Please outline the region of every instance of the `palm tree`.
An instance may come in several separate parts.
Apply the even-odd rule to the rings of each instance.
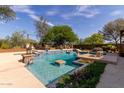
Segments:
[[[16,14],[15,13],[10,7],[11,6],[4,5],[0,5],[0,20],[3,24],[3,22],[7,22],[15,19]]]
[[[38,18],[40,19],[35,21],[35,22],[37,33],[37,37],[39,37],[41,43],[41,41],[42,41],[44,37],[47,33],[50,27],[47,23],[47,20],[45,19],[41,16]]]

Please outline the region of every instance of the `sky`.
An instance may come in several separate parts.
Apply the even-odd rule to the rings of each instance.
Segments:
[[[117,5],[111,6],[113,5],[108,6],[98,5],[94,6],[86,5],[76,6],[78,5],[73,6],[69,5],[57,5],[59,6],[51,5],[47,6],[47,5],[25,5],[18,5],[16,6],[11,6],[11,10],[12,8],[16,13],[16,20],[11,21],[3,24],[4,23],[0,24],[0,29],[1,33],[0,34],[0,38],[3,38],[9,35],[10,37],[13,32],[22,30],[26,31],[26,33],[30,34],[30,38],[37,39],[36,34],[35,20],[39,20],[39,17],[37,16],[43,16],[49,22],[47,22],[50,26],[61,25],[67,25],[71,26],[73,30],[79,37],[83,39],[93,34],[99,32],[97,31],[102,30],[103,27],[107,22],[112,21],[118,18],[123,18],[124,16],[124,6]]]

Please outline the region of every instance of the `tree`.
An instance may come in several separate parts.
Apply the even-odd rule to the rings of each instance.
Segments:
[[[124,19],[120,18],[118,19],[117,19],[113,21],[108,22],[103,28],[102,31],[99,32],[102,33],[104,37],[105,40],[109,41],[113,41],[116,45],[117,46],[119,40],[120,40],[119,36],[120,38],[120,30],[124,30]]]
[[[24,35],[24,31],[18,31],[14,32],[10,38],[10,40],[12,47],[24,47],[26,43],[26,37]]]
[[[3,22],[7,22],[14,19],[16,15],[15,13],[9,6],[5,5],[0,5],[0,21]]]
[[[4,5],[0,5],[0,22],[2,23],[10,21],[15,19],[16,14],[15,13],[10,7],[11,6]],[[4,49],[12,47],[11,46],[11,45],[9,41],[9,38],[8,37],[5,39],[0,40],[0,48],[4,48]]]
[[[10,37],[8,36],[6,37],[4,38],[6,39],[0,39],[0,48],[5,49],[11,48]]]
[[[41,43],[44,37],[47,33],[50,27],[47,23],[47,20],[42,17],[40,17],[40,20],[36,20],[35,22],[37,33],[38,38],[39,37],[40,41]]]
[[[3,39],[0,39],[0,48],[5,48],[3,49],[12,48],[24,48],[27,43],[34,44],[32,45],[37,44],[37,41],[34,40],[30,38],[31,39],[26,38],[25,33],[25,31],[16,31],[10,36],[8,36]]]
[[[48,43],[52,43],[56,45],[62,45],[68,43],[73,43],[78,40],[78,38],[76,34],[72,31],[72,28],[66,25],[61,25],[63,26],[55,26],[50,29],[49,30],[47,34],[43,40],[43,42]]]
[[[103,35],[98,33],[92,35],[91,36],[84,39],[82,43],[85,44],[103,44],[104,42]]]

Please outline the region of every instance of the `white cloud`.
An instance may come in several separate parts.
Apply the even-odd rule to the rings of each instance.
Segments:
[[[21,18],[20,17],[16,17],[16,20],[20,20]]]
[[[49,10],[51,11],[47,11],[46,14],[46,15],[51,16],[53,16],[57,14],[59,12],[56,10]]]
[[[40,21],[38,20],[40,20],[39,16],[36,15],[36,12],[31,9],[31,6],[23,5],[17,5],[15,6],[11,6],[11,7],[15,12],[19,12],[28,14],[28,16],[34,20]],[[47,22],[48,25],[53,26],[55,25],[50,22]]]
[[[19,12],[28,14],[29,17],[35,20],[39,20],[37,19],[39,18],[36,14],[31,8],[31,6],[23,5],[14,5],[16,6],[11,6],[11,7],[15,12]]]
[[[99,15],[99,11],[98,10],[93,8],[93,6],[78,6],[76,10],[77,12],[76,11],[75,15],[80,16],[84,16],[88,18],[96,16],[98,13]]]
[[[78,12],[81,12],[86,10],[90,7],[92,6],[86,5],[81,5],[83,6],[78,6],[77,5],[76,10],[78,10]]]
[[[69,20],[67,19],[71,19],[72,16],[73,18],[74,14],[73,13],[70,13],[66,14],[62,14],[61,17],[64,17],[62,18]]]
[[[37,21],[40,21],[40,18],[38,16],[31,14],[33,15],[29,15],[31,18]],[[52,23],[47,21],[46,23],[50,26],[54,26],[54,24],[52,24]]]
[[[61,15],[64,19],[70,19],[71,17],[78,16],[82,16],[88,18],[94,17],[95,16],[99,14],[100,12],[92,6],[89,6],[83,5],[81,6],[77,6],[73,11],[73,12]]]
[[[33,14],[29,14],[28,16],[37,21],[41,20],[40,19],[37,15]]]
[[[124,14],[122,10],[116,10],[114,11],[113,11],[109,14],[112,16],[118,16]]]
[[[16,6],[11,6],[12,9],[16,12],[20,12],[30,14],[35,14],[35,13],[32,9],[31,11],[31,7],[26,5],[14,5]]]
[[[50,22],[48,22],[46,23],[50,26],[54,26],[54,24]]]

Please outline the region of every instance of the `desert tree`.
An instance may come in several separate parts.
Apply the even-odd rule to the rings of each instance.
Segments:
[[[11,6],[4,5],[0,5],[0,22],[2,23],[10,21],[15,19],[16,13],[9,7]]]
[[[115,43],[117,47],[117,45],[120,39],[120,30],[124,30],[124,19],[120,18],[118,19],[117,19],[113,21],[111,21],[104,25],[103,29],[100,31],[99,32],[103,34],[105,40],[110,41]]]
[[[61,25],[57,26],[54,26],[51,28],[49,30],[45,37],[44,36],[43,42],[49,43],[53,42],[51,43],[54,43],[54,45],[63,45],[69,43],[67,44],[72,44],[78,40],[79,40],[77,36],[73,31],[71,27],[67,25]]]
[[[104,39],[102,34],[98,33],[96,33],[94,34],[89,37],[88,37],[83,40],[82,39],[82,44],[103,44],[104,43]]]

